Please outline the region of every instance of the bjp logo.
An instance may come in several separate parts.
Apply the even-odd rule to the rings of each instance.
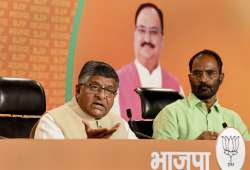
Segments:
[[[234,166],[234,164],[232,160],[232,157],[237,154],[238,154],[239,142],[239,136],[222,136],[222,145],[224,150],[224,154],[228,155],[230,157],[230,161],[228,162],[228,166]]]
[[[243,137],[241,135],[236,129],[232,128],[227,128],[218,136],[217,140],[216,149],[216,154],[217,160],[219,165],[222,170],[237,170],[242,169],[243,165],[244,165],[245,155],[245,145]]]

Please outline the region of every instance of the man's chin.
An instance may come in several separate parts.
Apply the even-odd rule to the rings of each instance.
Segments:
[[[209,94],[200,94],[195,96],[197,97],[197,98],[201,100],[207,100],[211,98],[212,98],[213,95]]]
[[[154,49],[143,49],[141,54],[142,54],[143,57],[148,59],[153,57],[153,52],[152,54],[153,50]]]
[[[103,117],[107,114],[104,110],[94,109],[91,111],[91,115],[96,118],[99,119]]]

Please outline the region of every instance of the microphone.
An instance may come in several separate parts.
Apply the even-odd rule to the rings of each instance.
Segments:
[[[132,114],[131,109],[126,109],[127,116],[131,122]]]
[[[223,121],[222,126],[224,129],[228,127],[226,122],[224,122]]]

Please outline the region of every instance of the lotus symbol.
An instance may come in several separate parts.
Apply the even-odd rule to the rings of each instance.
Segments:
[[[234,163],[232,161],[232,157],[237,154],[238,154],[239,142],[239,136],[222,136],[222,143],[224,151],[224,154],[228,155],[230,157],[230,161],[228,162],[228,166],[234,166]]]

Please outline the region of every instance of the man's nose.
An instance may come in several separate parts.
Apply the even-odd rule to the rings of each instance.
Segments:
[[[146,31],[145,36],[144,38],[145,42],[151,42],[151,35],[149,31]]]
[[[202,72],[201,76],[200,77],[201,82],[206,82],[208,80],[208,76],[206,72]]]
[[[106,94],[105,89],[99,89],[99,90],[96,96],[97,96],[103,99],[107,98]]]

